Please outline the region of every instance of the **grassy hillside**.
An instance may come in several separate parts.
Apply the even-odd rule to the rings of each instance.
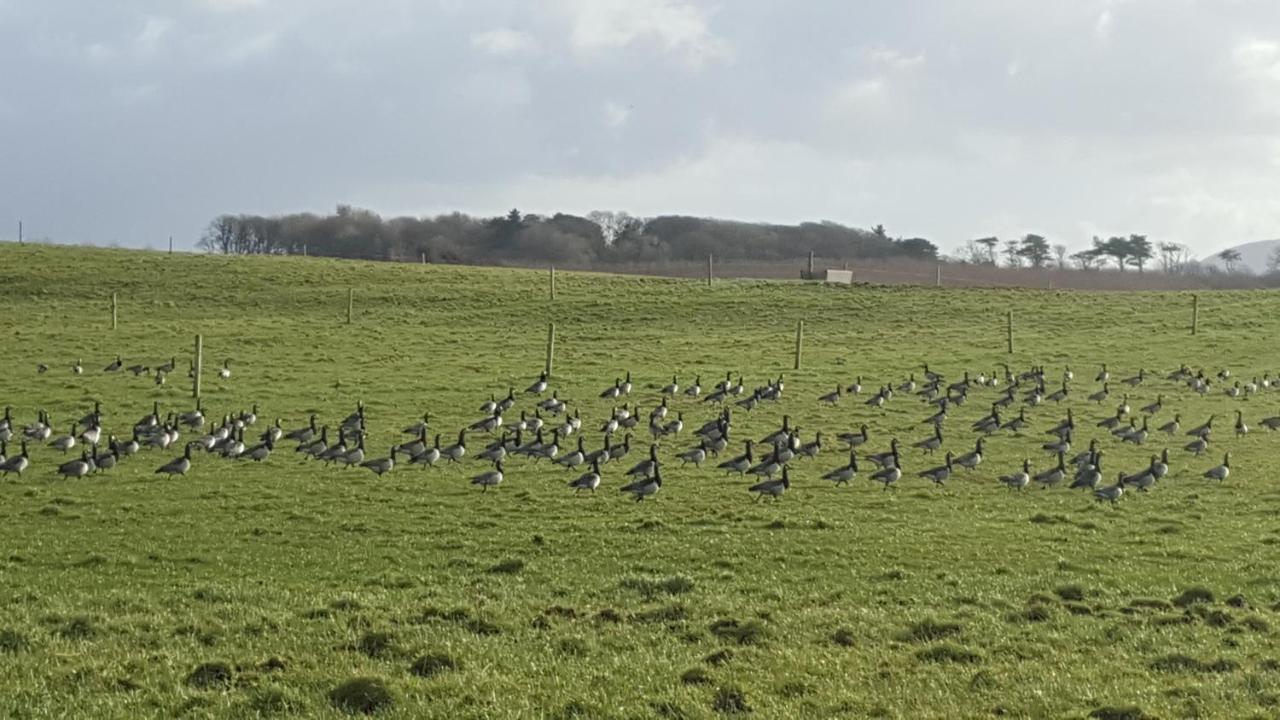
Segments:
[[[779,282],[700,282],[560,273],[553,304],[542,272],[270,258],[240,259],[5,245],[0,250],[0,399],[22,424],[47,409],[57,435],[101,400],[108,431],[122,435],[158,401],[163,412],[192,408],[183,371],[165,384],[100,370],[116,356],[154,366],[174,355],[183,369],[196,332],[205,336],[205,409],[212,418],[259,405],[258,431],[277,416],[291,429],[315,412],[332,425],[366,402],[371,456],[381,456],[425,410],[448,443],[490,395],[526,387],[542,368],[547,322],[557,323],[555,388],[582,416],[589,450],[613,404],[596,395],[630,369],[637,385],[630,401],[647,414],[672,374],[710,386],[731,370],[752,388],[784,373],[784,400],[733,416],[735,440],[764,437],[788,414],[808,441],[820,429],[828,442],[818,459],[794,462],[791,491],[776,503],[753,503],[744,480],[672,460],[695,442],[690,431],[662,441],[665,483],[655,502],[633,503],[617,492],[624,469],[643,456],[649,434],[640,427],[631,456],[605,467],[601,491],[576,498],[564,485],[579,473],[511,460],[504,485],[483,495],[466,480],[486,467],[472,458],[443,469],[401,468],[382,478],[302,460],[284,443],[263,465],[198,455],[186,478],[166,479],[153,471],[181,451],[147,451],[107,473],[69,482],[53,473],[63,454],[33,446],[31,470],[0,482],[0,717],[341,717],[329,694],[351,678],[374,678],[392,693],[384,717],[709,717],[748,708],[758,717],[1274,717],[1279,706],[1278,434],[1230,432],[1236,408],[1251,423],[1280,413],[1280,390],[1232,400],[1217,386],[1204,398],[1162,377],[1183,363],[1243,379],[1277,373],[1275,292],[1200,293],[1200,335],[1189,335],[1191,296],[1174,293],[1105,294],[826,286]],[[1055,379],[1067,364],[1077,373],[1070,402],[1027,409],[1031,430],[992,436],[983,465],[937,489],[914,473],[942,462],[905,447],[927,435],[928,406],[900,393],[879,411],[861,403],[878,384],[901,382],[924,362],[948,377],[1042,364]],[[1111,472],[1141,470],[1151,453],[1170,447],[1172,472],[1149,493],[1127,493],[1115,508],[1064,488],[1010,492],[994,480],[1032,457],[1035,471],[1051,465],[1039,446],[1069,405],[1078,415],[1077,449],[1098,437]],[[1146,368],[1150,379],[1130,394],[1135,409],[1165,394],[1154,428],[1180,411],[1185,428],[1217,415],[1210,452],[1200,459],[1180,450],[1187,437],[1123,446],[1093,424],[1114,413],[1122,388],[1099,406],[1084,401],[1101,362],[1122,378]],[[846,460],[833,435],[868,423],[873,452],[900,438],[907,477],[890,493],[863,477],[837,489],[818,477]],[[947,420],[945,449],[966,452],[998,391],[981,388]],[[860,375],[867,390],[830,408],[815,399]],[[671,405],[695,428],[719,410],[681,397]],[[1220,486],[1199,476],[1232,451],[1232,476]],[[791,370],[796,320],[805,320],[804,370]],[[1017,352],[1004,353],[1005,311],[1014,311]],[[110,330],[110,293],[120,293],[120,328]],[[355,288],[354,324],[346,324],[347,288]],[[231,359],[232,379],[216,378],[224,357]]]

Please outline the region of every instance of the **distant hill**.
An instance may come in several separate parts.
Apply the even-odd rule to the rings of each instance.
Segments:
[[[1271,255],[1280,244],[1280,239],[1251,242],[1239,245],[1232,248],[1241,254],[1241,265],[1257,275],[1267,272],[1267,264]],[[1216,253],[1200,260],[1202,264],[1222,267]]]

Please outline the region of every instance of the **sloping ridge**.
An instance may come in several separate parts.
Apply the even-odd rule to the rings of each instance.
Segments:
[[[1229,248],[1239,252],[1241,256],[1241,265],[1254,273],[1266,273],[1268,261],[1272,254],[1280,245],[1280,239],[1274,239],[1251,242]],[[1203,258],[1200,262],[1206,265],[1222,266],[1222,262],[1218,257],[1218,252]]]

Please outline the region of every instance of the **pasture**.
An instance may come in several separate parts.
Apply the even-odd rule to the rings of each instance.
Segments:
[[[1280,389],[1230,399],[1222,389],[1277,371],[1278,295],[1263,291],[1200,293],[1200,334],[1191,336],[1189,294],[823,286],[788,282],[679,280],[559,273],[552,303],[545,272],[282,258],[247,259],[0,245],[0,405],[12,405],[15,427],[48,410],[55,435],[101,402],[105,430],[121,437],[158,401],[162,414],[193,409],[186,367],[196,332],[204,336],[203,406],[211,421],[258,406],[254,437],[277,418],[290,430],[314,413],[333,427],[364,402],[370,457],[381,457],[425,411],[446,442],[482,416],[480,404],[516,389],[515,417],[534,402],[521,392],[543,369],[547,323],[557,323],[553,388],[580,417],[588,451],[601,445],[600,426],[623,401],[647,416],[674,373],[683,387],[699,375],[706,392],[728,372],[752,388],[784,376],[782,400],[733,413],[733,441],[720,458],[695,469],[674,459],[721,408],[677,394],[670,413],[685,412],[686,430],[658,441],[664,484],[655,497],[638,503],[618,491],[624,470],[645,456],[650,437],[641,423],[627,458],[603,466],[600,490],[576,495],[565,485],[581,472],[509,458],[501,486],[482,492],[467,480],[489,466],[473,457],[491,437],[473,432],[466,459],[432,468],[401,466],[384,476],[303,459],[283,440],[264,463],[195,454],[185,477],[155,475],[196,432],[167,450],[144,450],[109,471],[67,481],[54,468],[75,455],[32,443],[30,469],[0,482],[0,717],[343,717],[360,710],[358,678],[379,717],[399,718],[1020,717],[1275,717],[1280,711],[1280,437],[1257,424],[1280,413]],[[932,432],[920,422],[935,408],[904,392],[875,409],[863,403],[879,386],[923,378],[922,363],[953,380],[1043,365],[1051,391],[1067,365],[1076,373],[1069,401],[1026,408],[1029,429],[990,435],[982,464],[939,487],[915,474],[942,461],[909,446]],[[1030,458],[1035,472],[1055,463],[1040,447],[1070,406],[1078,422],[1074,452],[1097,437],[1111,473],[1136,471],[1167,446],[1171,471],[1148,492],[1127,492],[1114,506],[1062,485],[1011,491],[996,480]],[[748,481],[714,466],[779,427],[785,413],[806,442],[823,431],[821,454],[790,463],[791,489],[777,501],[753,502]],[[1097,427],[1127,392],[1135,409],[1165,396],[1153,427],[1180,413],[1185,428],[1217,415],[1209,451],[1198,458],[1181,449],[1188,437],[1153,434],[1142,447],[1117,441]],[[846,487],[819,478],[848,459],[834,435],[869,425],[869,453],[901,440],[904,476],[891,491],[868,479],[869,465]],[[968,452],[999,388],[975,388],[946,421],[943,451]],[[1146,369],[1144,384],[1089,403],[1102,362],[1120,379]],[[102,369],[119,354],[126,364],[179,362],[166,383]],[[1204,396],[1165,376],[1184,364],[1214,377]],[[861,376],[864,390],[827,407],[816,398]],[[632,395],[614,402],[597,396],[630,370]],[[792,370],[795,322],[805,320],[803,370]],[[1231,476],[1220,484],[1200,477],[1231,451]],[[1016,352],[1005,353],[1005,311],[1014,312]],[[119,329],[110,329],[110,293],[120,293]],[[1252,428],[1241,438],[1231,431],[1237,409]],[[346,324],[347,288],[354,288],[353,323]]]

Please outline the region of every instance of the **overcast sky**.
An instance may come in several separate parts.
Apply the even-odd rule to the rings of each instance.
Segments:
[[[0,0],[0,237],[12,236],[21,217],[28,235],[58,241],[162,247],[171,233],[179,246],[190,246],[217,213],[325,212],[344,202],[389,214],[423,215],[455,210],[492,216],[515,206],[529,212],[624,210],[643,216],[672,213],[779,222],[826,219],[865,228],[882,222],[893,235],[928,237],[948,252],[974,236],[1037,233],[1076,248],[1095,235],[1142,233],[1203,251],[1280,235],[1280,1],[1261,0],[602,0]]]

